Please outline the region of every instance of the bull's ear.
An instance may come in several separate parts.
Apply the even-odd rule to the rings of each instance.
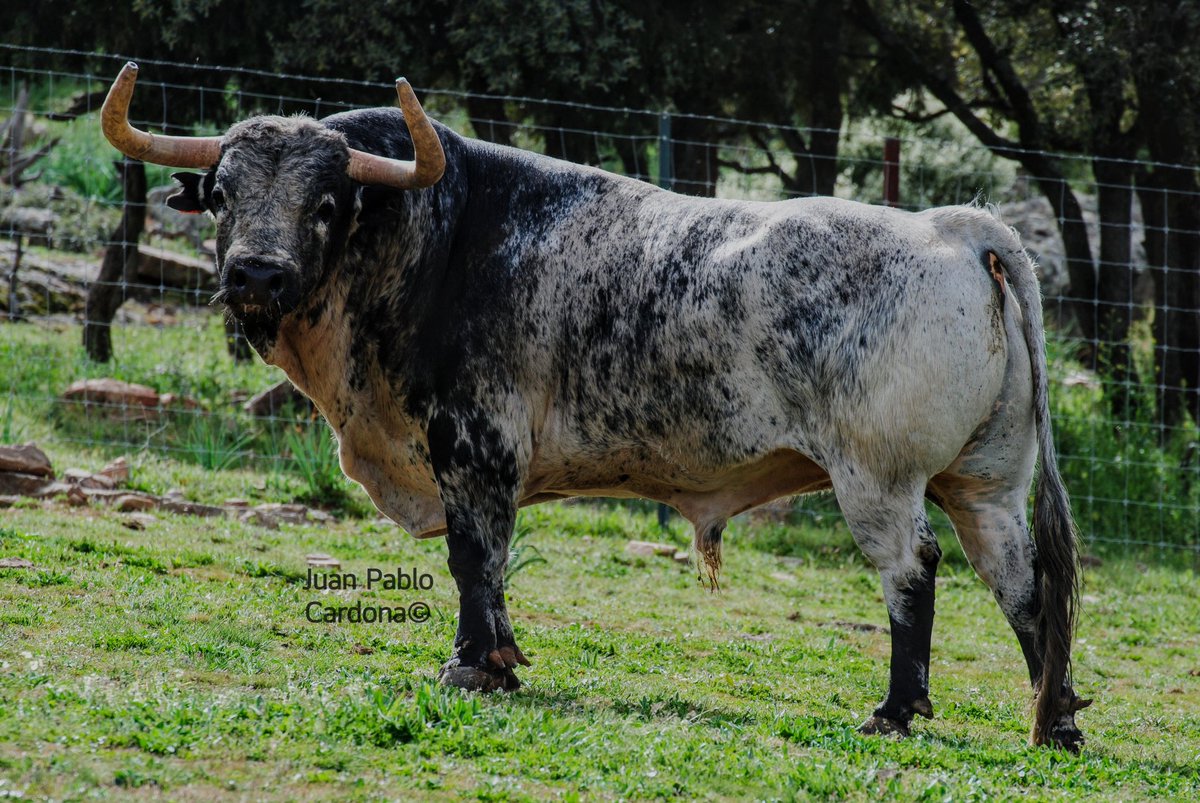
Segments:
[[[182,185],[180,190],[167,198],[166,202],[168,206],[178,211],[191,214],[200,213],[205,211],[201,193],[201,183],[204,176],[198,173],[178,172],[171,176]]]

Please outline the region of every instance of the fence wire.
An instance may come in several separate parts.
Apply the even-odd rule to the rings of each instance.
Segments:
[[[1186,247],[1200,233],[1159,212],[1159,206],[1198,204],[1195,191],[1163,191],[1163,198],[1130,190],[1128,221],[1102,220],[1089,158],[1050,153],[1072,179],[1058,191],[1072,194],[1082,211],[1097,287],[1085,294],[1074,288],[1060,213],[1065,198],[1048,197],[1045,179],[993,154],[950,125],[933,130],[865,120],[839,132],[837,154],[817,154],[810,145],[820,132],[781,124],[424,88],[419,95],[430,114],[465,134],[595,165],[687,193],[769,201],[822,190],[874,204],[884,202],[884,139],[900,138],[898,206],[915,210],[943,204],[989,202],[1017,229],[1040,267],[1050,339],[1053,412],[1061,464],[1084,539],[1090,544],[1200,556],[1200,440],[1196,427],[1197,389],[1185,379],[1200,357],[1195,338],[1171,336],[1200,321],[1200,274],[1163,249]],[[260,403],[255,415],[245,410],[247,400],[282,380],[282,373],[256,362],[236,364],[227,352],[224,320],[207,302],[215,289],[212,225],[199,216],[182,216],[164,205],[172,183],[166,169],[147,167],[146,229],[130,258],[135,266],[108,283],[97,278],[104,253],[119,246],[123,196],[114,153],[99,135],[98,102],[124,58],[85,54],[107,68],[102,75],[36,66],[57,52],[0,45],[0,119],[6,120],[0,160],[0,316],[11,319],[0,324],[0,443],[32,438],[64,451],[139,452],[222,470],[252,469],[319,484],[321,472],[337,472],[326,432],[301,399]],[[379,106],[391,103],[392,85],[326,80],[311,76],[271,76],[276,93],[155,80],[153,62],[144,63],[131,115],[135,125],[154,128],[185,120],[199,133],[218,131],[222,120],[300,111],[318,117],[359,106],[342,98],[377,89]],[[88,298],[99,286],[110,287],[122,303],[112,323],[114,362],[91,363],[80,346]],[[154,405],[69,387],[82,379],[131,379],[162,392]],[[1131,165],[1135,173],[1196,168],[1145,162]],[[832,503],[800,500],[797,510],[824,516]],[[1129,257],[1115,261],[1101,258],[1122,237]],[[1104,339],[1106,319],[1120,318],[1120,339]],[[24,167],[21,159],[42,148],[46,155]],[[322,88],[320,99],[304,94],[314,85]],[[138,109],[158,108],[155,120]]]

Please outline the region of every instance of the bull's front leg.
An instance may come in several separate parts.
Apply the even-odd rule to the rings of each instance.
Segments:
[[[519,664],[529,665],[515,641],[504,598],[504,575],[516,513],[520,474],[514,449],[507,447],[496,428],[460,418],[443,417],[430,423],[430,451],[447,517],[448,564],[460,595],[459,619],[452,657],[440,670],[438,682],[474,691],[515,690],[520,685],[513,669]]]

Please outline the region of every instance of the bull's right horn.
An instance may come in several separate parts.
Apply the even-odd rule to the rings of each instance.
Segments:
[[[220,154],[220,137],[182,137],[157,135],[135,129],[128,121],[128,112],[138,72],[136,63],[128,62],[113,83],[101,109],[102,129],[109,142],[126,156],[158,165],[189,168],[209,168],[218,161]]]

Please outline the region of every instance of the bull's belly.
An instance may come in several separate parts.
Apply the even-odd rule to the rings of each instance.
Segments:
[[[826,490],[832,487],[828,473],[812,460],[794,450],[777,450],[757,460],[719,471],[682,474],[675,468],[664,466],[658,471],[644,465],[623,470],[621,461],[603,460],[577,469],[570,478],[560,476],[556,480],[543,474],[541,480],[532,475],[520,495],[520,507],[571,497],[645,498],[671,505],[685,518],[695,523],[725,519],[780,497]],[[379,511],[416,538],[427,538],[446,534],[445,510],[437,494],[380,479],[369,467],[360,464],[352,477],[362,485]]]
[[[826,490],[832,487],[828,473],[811,459],[791,449],[779,449],[755,460],[724,468],[687,471],[674,464],[647,465],[645,460],[621,460],[620,456],[599,460],[590,465],[576,467],[565,477],[560,470],[537,480],[536,465],[521,503],[530,504],[554,498],[582,496],[594,497],[645,498],[670,505],[691,522],[725,519],[780,497]]]

